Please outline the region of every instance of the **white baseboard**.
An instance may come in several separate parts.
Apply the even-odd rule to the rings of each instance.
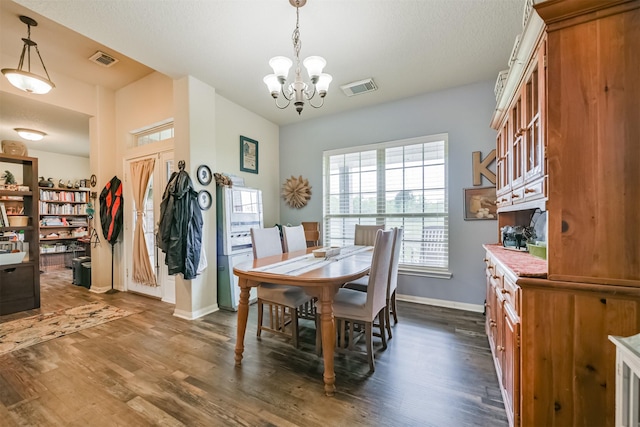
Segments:
[[[173,315],[176,317],[181,318],[187,320],[194,320],[201,317],[219,310],[218,304],[215,304],[210,306],[203,308],[193,312],[179,309],[175,309]]]
[[[475,304],[464,303],[452,301],[435,299],[406,295],[397,294],[396,298],[398,300],[410,302],[427,305],[463,310],[467,311],[483,313],[484,311],[484,306]]]

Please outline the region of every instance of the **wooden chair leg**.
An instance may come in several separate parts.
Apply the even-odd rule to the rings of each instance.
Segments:
[[[349,326],[348,349],[352,351],[354,350],[355,340],[354,322],[353,321],[349,321]]]
[[[382,342],[383,349],[387,349],[386,335],[385,331],[386,329],[385,325],[386,309],[383,308],[379,313],[378,315],[380,327],[380,334]]]
[[[373,354],[373,322],[366,322],[365,327],[367,355],[368,360],[369,364],[370,372],[375,372],[375,366]]]
[[[257,337],[261,336],[262,327],[263,323],[263,304],[261,300],[258,300],[258,320]]]
[[[292,333],[292,339],[294,348],[298,348],[298,309],[290,309],[291,314],[292,318],[291,317]],[[284,324],[283,327],[284,329]]]
[[[390,298],[387,302],[387,304],[384,309],[384,315],[385,319],[386,329],[388,335],[388,339],[391,339],[392,337],[391,325],[390,318],[391,302]]]
[[[396,300],[396,292],[395,289],[391,296],[391,304],[394,321],[394,325],[398,323],[397,313]]]

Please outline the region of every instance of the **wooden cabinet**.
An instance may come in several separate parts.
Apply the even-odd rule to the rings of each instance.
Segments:
[[[22,259],[10,264],[4,263],[0,266],[0,315],[8,314],[40,307],[39,264],[38,237],[39,233],[38,222],[38,209],[37,174],[38,162],[36,158],[0,154],[0,162],[4,166],[20,168],[16,172],[18,180],[22,185],[16,190],[4,188],[0,190],[0,200],[11,207],[13,213],[25,217],[26,225],[12,225],[0,227],[2,248],[22,250],[26,253]]]
[[[490,125],[497,131],[497,183],[498,225],[529,225],[535,208],[548,211],[547,260],[543,278],[529,278],[515,273],[518,269],[487,254],[487,329],[510,422],[517,426],[614,426],[615,350],[606,335],[630,336],[640,332],[640,166],[640,24],[640,0],[550,0],[537,3],[527,22]],[[489,266],[503,277],[491,281]]]
[[[90,191],[86,189],[52,188],[44,187],[39,189],[40,200],[39,205],[41,270],[45,270],[52,267],[71,267],[72,259],[81,255],[85,255],[86,245],[77,240],[89,237],[89,225],[87,211],[87,207],[90,200]]]
[[[486,265],[485,273],[487,280],[486,329],[501,390],[506,411],[511,425],[519,425],[520,409],[519,387],[520,379],[520,351],[519,288],[510,276],[511,273],[488,251],[485,259]]]
[[[640,287],[625,287],[610,285],[554,281],[546,279],[518,276],[504,257],[506,250],[494,245],[486,245],[487,306],[486,315],[486,328],[507,415],[511,426],[614,426],[615,400],[615,347],[608,342],[608,335],[627,336],[636,334],[640,327]],[[511,252],[508,256],[518,258],[512,263],[520,269],[530,255]]]

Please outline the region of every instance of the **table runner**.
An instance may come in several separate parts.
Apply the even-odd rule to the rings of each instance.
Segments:
[[[277,274],[295,276],[323,267],[334,261],[337,261],[354,255],[372,248],[371,246],[355,246],[342,247],[340,254],[332,257],[322,258],[317,258],[312,254],[308,254],[265,266],[251,269],[250,271],[258,271],[273,274]]]

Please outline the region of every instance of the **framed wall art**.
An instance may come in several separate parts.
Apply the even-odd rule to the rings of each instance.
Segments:
[[[258,174],[258,141],[248,138],[244,136],[240,136],[240,170],[246,172]]]
[[[496,187],[481,187],[479,188],[464,188],[464,220],[497,220],[496,191]]]
[[[213,175],[210,169],[207,165],[200,165],[197,169],[197,176],[198,182],[202,185],[208,185],[211,183]]]

